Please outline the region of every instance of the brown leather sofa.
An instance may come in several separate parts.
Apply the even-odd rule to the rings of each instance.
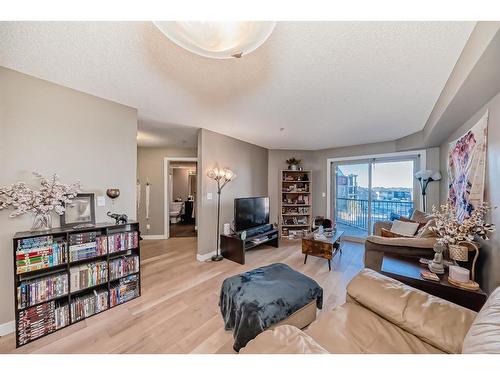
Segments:
[[[495,290],[479,313],[475,312],[407,286],[371,270],[364,269],[347,286],[347,302],[323,314],[304,331],[290,325],[284,325],[265,331],[251,341],[239,352],[245,354],[321,354],[332,353],[345,354],[380,353],[433,354],[456,353],[500,353],[500,287]]]
[[[409,257],[422,258],[420,257],[432,258],[434,255],[433,247],[436,242],[436,238],[434,234],[424,234],[409,238],[403,237],[393,238],[381,237],[382,229],[391,230],[392,222],[379,221],[374,224],[374,234],[366,238],[365,245],[365,267],[377,271],[381,270],[384,254],[391,254]],[[415,210],[412,215],[411,219],[424,224],[428,223],[431,218],[425,213]],[[429,231],[424,232],[429,233]]]

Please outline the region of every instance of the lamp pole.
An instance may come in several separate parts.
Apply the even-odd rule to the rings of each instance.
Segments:
[[[216,245],[216,255],[212,256],[211,260],[214,261],[220,261],[224,258],[219,254],[220,242],[220,207],[221,191],[222,189],[220,183],[220,179],[217,179],[217,189],[218,187],[217,193],[218,197],[217,210],[217,216]]]

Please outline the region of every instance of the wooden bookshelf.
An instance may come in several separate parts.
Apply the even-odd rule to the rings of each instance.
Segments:
[[[16,347],[21,346],[138,297],[141,295],[139,225],[136,221],[123,224],[102,223],[91,227],[75,229],[58,228],[47,231],[19,232],[13,236],[14,268],[14,294],[16,337]],[[79,282],[78,288],[72,288],[72,279]],[[43,264],[45,268],[31,270],[39,264]],[[72,259],[83,255],[86,258]]]
[[[279,180],[280,203],[279,208],[279,232],[281,237],[289,238],[290,234],[295,233],[294,238],[301,238],[304,230],[310,233],[312,225],[312,172],[307,170],[303,171],[285,170],[280,171]]]

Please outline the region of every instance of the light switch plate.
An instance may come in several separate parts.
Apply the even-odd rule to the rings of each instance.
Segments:
[[[326,192],[322,192],[322,197],[325,198],[326,196]]]
[[[97,196],[97,205],[98,207],[102,207],[105,206],[105,196]]]
[[[212,196],[213,198],[212,194],[213,193],[207,193],[207,200],[212,200]]]

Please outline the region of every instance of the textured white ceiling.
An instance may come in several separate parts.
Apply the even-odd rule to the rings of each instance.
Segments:
[[[202,127],[269,148],[316,149],[391,140],[407,135],[422,129],[475,24],[471,22],[279,22],[269,40],[256,51],[240,59],[228,60],[214,60],[195,55],[173,44],[151,22],[0,22],[0,65],[104,98],[137,108],[139,115],[139,143],[145,145],[171,145],[191,147],[196,145],[196,129]]]

